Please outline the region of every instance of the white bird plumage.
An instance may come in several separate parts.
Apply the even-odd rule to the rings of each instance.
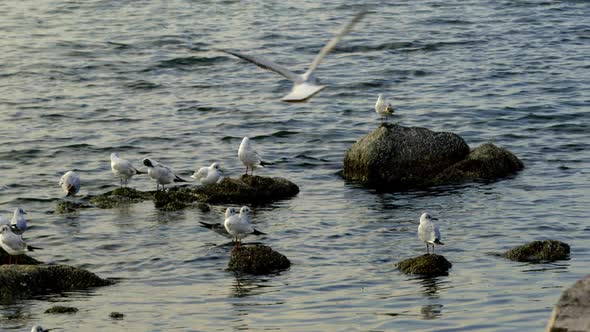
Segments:
[[[157,189],[158,191],[161,184],[163,190],[165,189],[165,185],[175,182],[188,182],[181,178],[172,171],[169,167],[159,163],[152,159],[146,158],[143,160],[143,164],[148,167],[148,174],[150,178],[156,180],[157,184]]]
[[[20,234],[24,233],[27,229],[27,225],[26,220],[24,215],[27,214],[22,208],[16,208],[14,211],[13,216],[10,223],[11,226],[13,231]]]
[[[66,194],[66,196],[73,196],[79,192],[80,188],[80,178],[78,174],[76,172],[72,171],[67,171],[61,178],[59,184]]]
[[[240,248],[241,240],[242,239],[251,234],[258,235],[265,235],[265,234],[253,228],[249,221],[249,214],[250,210],[247,206],[243,206],[240,210],[239,215],[233,215],[225,219],[224,226],[227,231],[232,237],[236,243],[236,248]]]
[[[200,181],[202,185],[207,185],[216,183],[221,178],[222,174],[221,170],[218,163],[216,161],[208,167],[202,167],[191,176],[193,178]]]
[[[46,332],[50,331],[49,329],[45,329],[41,326],[40,325],[36,325],[34,326],[33,326],[30,332]]]
[[[249,137],[244,137],[239,147],[238,152],[238,156],[240,160],[246,167],[246,174],[248,173],[248,169],[251,169],[252,175],[254,168],[259,167],[264,167],[264,165],[268,163],[262,161],[260,157],[256,151],[252,148]]]
[[[122,188],[127,185],[129,180],[135,175],[142,174],[146,174],[138,170],[133,166],[131,162],[125,159],[119,157],[118,153],[111,153],[110,157],[111,163],[111,168],[114,175],[120,179],[120,184]]]
[[[385,118],[393,114],[394,113],[394,109],[392,105],[385,100],[382,96],[382,94],[379,94],[375,105],[375,109],[376,113],[380,115],[381,119],[382,123],[383,122]]]
[[[426,243],[427,253],[429,253],[429,245],[432,245],[433,251],[434,255],[434,248],[435,244],[440,245],[445,245],[441,241],[441,236],[439,226],[432,221],[437,219],[431,217],[430,213],[423,213],[420,218],[420,224],[418,228],[418,233],[420,240]]]
[[[16,256],[21,255],[28,251],[32,251],[35,249],[41,249],[27,245],[23,239],[21,235],[13,233],[9,225],[2,225],[0,228],[0,246],[11,256]]]
[[[294,102],[307,100],[326,87],[321,85],[313,73],[323,59],[349,31],[357,24],[367,12],[360,12],[353,17],[351,21],[346,24],[321,50],[317,55],[306,72],[300,75],[293,72],[280,65],[262,57],[245,54],[227,50],[219,50],[242,59],[250,62],[264,69],[273,71],[292,81],[293,85],[291,92],[282,98],[281,101]]]

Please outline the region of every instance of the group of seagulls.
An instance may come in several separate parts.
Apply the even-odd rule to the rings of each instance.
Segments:
[[[0,245],[9,255],[8,260],[9,258],[8,264],[11,264],[11,257],[15,255],[15,263],[18,263],[18,256],[23,254],[28,251],[33,251],[40,248],[27,245],[23,238],[23,235],[28,228],[25,216],[26,212],[21,208],[16,208],[14,211],[13,216],[10,222],[6,219],[0,216]]]

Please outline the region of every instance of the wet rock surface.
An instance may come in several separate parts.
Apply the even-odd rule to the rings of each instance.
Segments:
[[[41,294],[57,293],[77,289],[85,289],[93,287],[105,286],[113,284],[113,281],[101,278],[90,272],[79,268],[63,265],[2,265],[0,268],[0,300],[3,303],[9,303],[17,299],[22,299]]]
[[[545,240],[543,241],[533,241],[511,249],[504,253],[503,257],[516,261],[525,262],[539,262],[560,260],[569,259],[570,248],[568,244],[554,240]]]
[[[435,132],[425,128],[415,127],[405,127],[394,124],[383,124],[372,132],[362,138],[351,146],[345,154],[342,175],[345,179],[360,182],[367,186],[392,191],[412,189],[475,180],[485,178],[495,178],[507,176],[523,168],[522,162],[510,152],[488,143],[472,150],[459,135],[448,132]]]
[[[125,315],[123,313],[117,312],[111,312],[109,316],[112,319],[123,319]]]
[[[78,308],[65,306],[61,306],[57,305],[59,306],[54,306],[46,310],[45,313],[54,314],[66,314],[75,313],[79,311]]]
[[[121,205],[141,202],[143,201],[152,199],[154,195],[153,191],[144,192],[136,190],[132,188],[126,187],[121,187],[123,188],[118,188],[99,195],[94,196],[90,198],[90,203],[95,206],[101,208],[112,208]]]
[[[33,265],[42,264],[39,261],[29,256],[25,255],[20,255],[16,256],[11,256],[10,258],[11,262],[15,262],[15,260],[20,265]],[[8,264],[10,255],[2,248],[0,248],[0,265],[7,264]]]
[[[554,308],[545,330],[547,332],[579,332],[590,331],[590,275],[582,279],[577,281],[574,285],[564,291]]]
[[[284,270],[290,267],[290,261],[283,255],[271,249],[270,247],[262,245],[243,245],[241,248],[232,250],[230,260],[228,264],[228,270],[241,273],[255,274],[259,275],[272,273]]]
[[[443,276],[448,275],[448,270],[453,266],[444,256],[435,254],[424,254],[424,255],[404,260],[397,263],[396,266],[403,272],[409,274],[414,274],[428,276]]]

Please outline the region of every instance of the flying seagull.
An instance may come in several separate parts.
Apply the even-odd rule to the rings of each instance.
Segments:
[[[292,81],[293,85],[291,92],[282,98],[281,101],[292,102],[299,102],[307,100],[326,87],[321,85],[314,72],[322,60],[336,45],[363,17],[367,13],[364,11],[355,15],[352,20],[345,25],[336,36],[333,37],[322,49],[317,55],[307,71],[303,74],[297,74],[278,64],[258,56],[248,55],[234,51],[221,49],[220,51],[230,54],[242,59],[253,63],[261,68],[273,71]]]

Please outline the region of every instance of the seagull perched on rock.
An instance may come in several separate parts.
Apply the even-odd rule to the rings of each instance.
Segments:
[[[294,102],[298,102],[307,100],[320,91],[325,88],[319,81],[314,74],[314,72],[322,60],[350,30],[351,31],[355,24],[359,22],[366,13],[365,11],[357,14],[341,29],[339,33],[330,40],[321,50],[316,56],[314,60],[308,69],[304,74],[297,74],[280,65],[261,57],[240,53],[228,50],[219,50],[242,59],[250,62],[264,69],[273,71],[292,81],[293,85],[291,92],[282,98],[281,101]]]
[[[218,163],[216,161],[208,167],[202,167],[191,176],[193,179],[200,180],[201,184],[206,185],[217,183],[221,176],[222,176],[222,172]]]
[[[238,156],[240,160],[246,167],[246,174],[248,173],[248,169],[251,169],[251,173],[253,176],[253,171],[255,167],[264,167],[264,165],[270,165],[270,163],[262,161],[260,157],[256,151],[251,146],[249,137],[244,137],[239,147]]]
[[[375,105],[375,112],[381,116],[381,122],[383,123],[385,118],[394,114],[394,109],[392,105],[382,98],[382,94],[379,94],[378,97],[377,101]]]
[[[28,251],[33,251],[40,248],[29,246],[23,240],[21,235],[16,234],[12,232],[10,226],[6,225],[2,225],[0,228],[0,245],[9,255],[9,265],[10,263],[10,256],[16,256],[21,255]],[[15,263],[16,265],[17,258],[15,258]]]
[[[232,235],[229,234],[225,228],[224,222],[220,223],[210,223],[200,222],[201,225],[223,236],[228,238],[232,238]],[[225,212],[225,216],[224,221],[229,218],[233,216],[237,216],[237,212],[235,208],[233,207],[228,207]]]
[[[120,183],[121,187],[125,187],[128,183],[128,180],[135,175],[146,174],[138,170],[132,165],[130,161],[120,158],[117,153],[111,153],[110,157],[111,163],[111,168],[113,173],[120,179]]]
[[[61,178],[59,183],[62,189],[66,192],[66,196],[73,196],[79,192],[80,188],[80,178],[79,176],[76,172],[72,171],[67,171]]]
[[[175,174],[170,168],[151,159],[147,158],[143,160],[143,164],[148,167],[148,174],[150,178],[156,180],[157,184],[157,189],[158,191],[161,184],[163,190],[165,190],[165,185],[175,182],[188,182]]]
[[[17,234],[21,234],[25,232],[27,229],[27,225],[26,220],[24,215],[27,214],[22,208],[16,208],[15,210],[12,218],[10,224],[12,231]]]
[[[429,213],[423,213],[420,218],[420,224],[418,228],[418,233],[419,237],[422,241],[426,243],[427,251],[427,255],[429,252],[429,245],[432,245],[433,251],[434,255],[434,248],[435,244],[440,245],[445,245],[441,242],[441,238],[440,231],[438,225],[434,224],[433,220],[437,220],[436,218],[432,218]]]
[[[266,235],[266,234],[255,229],[252,226],[249,222],[249,214],[250,210],[247,206],[243,206],[240,210],[239,215],[234,215],[229,217],[225,219],[224,224],[226,230],[232,237],[236,243],[236,249],[240,249],[241,239],[251,234],[256,235]]]

